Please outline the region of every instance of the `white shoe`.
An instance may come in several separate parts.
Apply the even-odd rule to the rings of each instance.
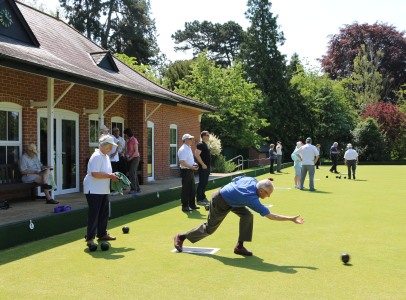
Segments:
[[[115,196],[119,194],[119,192],[115,191],[110,193],[111,196]]]

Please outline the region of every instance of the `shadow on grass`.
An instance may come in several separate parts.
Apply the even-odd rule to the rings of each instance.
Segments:
[[[200,211],[195,210],[189,213],[187,213],[185,214],[189,217],[187,218],[194,219],[206,219],[207,217],[207,216],[200,213]]]
[[[122,253],[130,252],[135,250],[135,248],[119,247],[120,248],[111,247],[106,251],[102,251],[100,248],[100,243],[97,250],[93,252],[89,251],[90,250],[86,247],[84,250],[84,252],[90,255],[94,258],[99,259],[113,260],[120,259],[126,257]]]
[[[84,245],[84,236],[87,228],[83,227],[78,229],[36,241],[20,245],[0,251],[0,266],[21,259],[58,247],[80,240],[82,240]],[[137,220],[151,216],[173,208],[177,206],[179,201],[176,200],[151,208],[131,213],[131,214],[109,220],[109,228],[122,226],[137,219]],[[107,252],[102,252],[99,248],[97,253],[104,256]],[[88,248],[86,247],[83,252],[89,252]],[[90,252],[90,254],[94,254],[94,252]]]
[[[264,272],[279,272],[289,274],[294,274],[298,272],[297,268],[298,269],[302,269],[317,270],[319,269],[315,267],[305,266],[281,266],[264,262],[263,259],[256,256],[248,257],[244,257],[232,258],[215,255],[204,255],[206,257],[217,260],[221,262],[225,265],[229,265],[229,266],[247,269],[259,271]],[[191,254],[195,255],[204,256],[199,254]]]
[[[325,191],[323,191],[316,189],[316,191],[309,191],[311,190],[304,188],[306,189],[301,190],[301,192],[308,192],[316,194],[331,194],[331,192]]]

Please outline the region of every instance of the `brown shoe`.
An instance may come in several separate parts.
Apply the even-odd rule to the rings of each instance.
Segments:
[[[107,241],[117,240],[116,239],[116,237],[113,237],[108,234],[105,235],[105,236],[98,238],[98,240]]]
[[[247,250],[245,247],[239,248],[236,247],[234,250],[234,253],[239,255],[248,256],[252,256],[253,254],[252,252]]]
[[[182,252],[183,250],[183,242],[180,238],[178,233],[176,236],[175,234],[174,241],[174,247],[176,248],[178,252]]]

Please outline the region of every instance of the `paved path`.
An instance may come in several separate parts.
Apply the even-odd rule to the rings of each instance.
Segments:
[[[68,205],[73,209],[80,209],[87,206],[86,199],[82,193],[73,193],[71,194],[59,195],[54,198],[60,202],[60,203],[56,205],[45,204],[45,200],[27,201],[18,201],[10,202],[11,208],[4,210],[0,210],[0,226],[2,225],[33,219],[47,215],[54,214],[54,207],[60,205]],[[145,185],[141,185],[141,191],[140,195],[155,192],[162,191],[181,186],[181,178],[179,177],[169,179],[152,181]],[[112,202],[128,197],[128,193],[123,195],[111,196],[109,197]],[[212,179],[231,175],[229,174],[224,174],[212,173],[209,178]]]

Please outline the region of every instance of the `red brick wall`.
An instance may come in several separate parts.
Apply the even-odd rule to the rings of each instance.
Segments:
[[[198,117],[201,111],[183,106],[177,106],[161,105],[151,116],[149,120],[145,120],[145,115],[149,115],[159,104],[153,102],[122,96],[104,115],[104,123],[109,126],[112,117],[122,117],[124,121],[124,128],[130,127],[139,142],[143,171],[144,183],[147,182],[147,158],[148,152],[147,121],[154,122],[155,150],[155,179],[165,179],[180,173],[178,168],[169,168],[169,124],[176,124],[178,128],[178,147],[182,144],[181,138],[184,133],[190,133],[196,137],[196,144],[200,139],[200,125]],[[43,101],[47,100],[47,78],[11,69],[0,67],[0,107],[2,102],[12,102],[22,106],[22,129],[23,135],[22,140],[23,146],[33,143],[37,143],[37,108],[30,108],[30,100]],[[77,113],[79,117],[79,146],[80,184],[86,173],[86,162],[89,156],[89,142],[88,138],[89,124],[89,116],[83,113],[83,108],[90,109],[98,108],[98,90],[76,84],[57,105],[54,109],[62,109]],[[55,80],[55,100],[68,88],[71,83]],[[108,107],[118,95],[105,92],[104,108]],[[143,112],[146,106],[146,113]]]

